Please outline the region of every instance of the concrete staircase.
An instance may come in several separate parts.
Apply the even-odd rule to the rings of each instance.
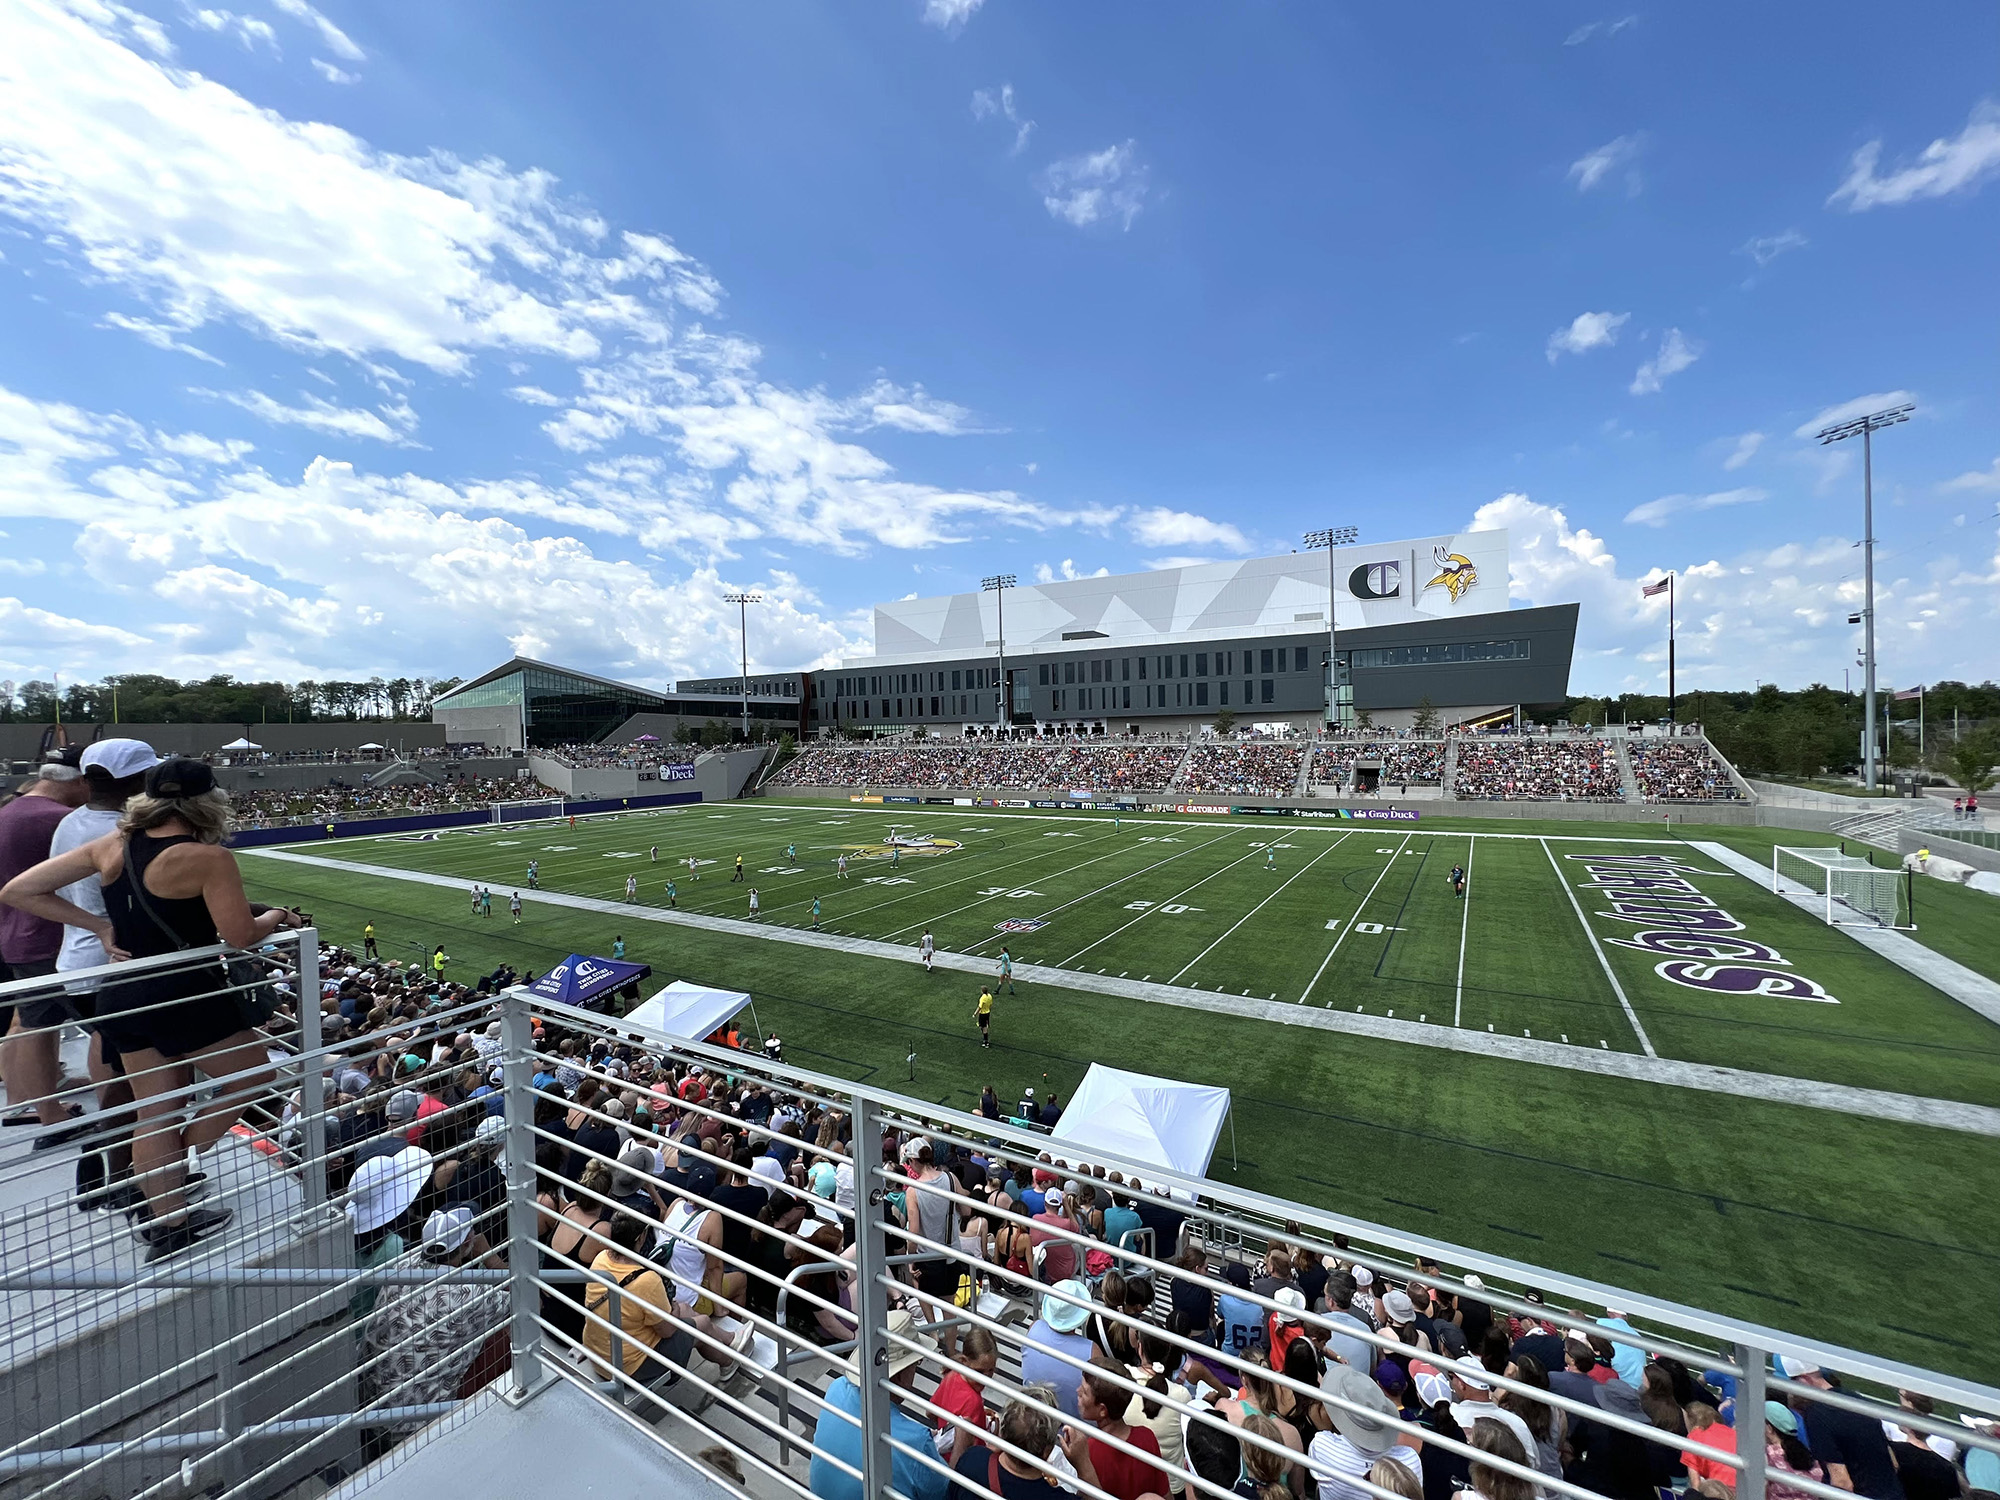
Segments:
[[[1307,743],[1292,796],[1302,799],[1309,796],[1312,783],[1312,769],[1314,757],[1318,744],[1317,739]]]
[[[1184,778],[1189,770],[1191,759],[1200,741],[1191,739],[1188,744],[1167,783],[1167,788],[1171,790],[1182,789]]]
[[[1857,841],[1894,853],[1900,853],[1899,835],[1906,831],[1917,831],[1950,826],[1949,809],[1938,805],[1930,797],[1895,801],[1888,805],[1834,820],[1829,824],[1829,831],[1840,837]]]
[[[1643,803],[1644,798],[1628,755],[1625,740],[1621,738],[1610,742],[1618,762],[1623,800],[1629,803]]]

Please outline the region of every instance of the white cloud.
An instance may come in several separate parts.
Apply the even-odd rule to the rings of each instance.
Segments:
[[[921,18],[925,24],[950,34],[957,34],[981,7],[985,0],[926,0]]]
[[[1752,431],[1740,435],[1734,441],[1733,449],[1723,461],[1722,467],[1728,471],[1738,470],[1750,462],[1765,440],[1765,433]]]
[[[1135,512],[1130,519],[1131,534],[1140,545],[1149,548],[1197,546],[1215,548],[1240,554],[1254,550],[1254,544],[1233,524],[1215,521],[1198,514],[1156,507]]]
[[[169,325],[149,319],[109,311],[100,321],[100,326],[112,327],[131,332],[146,342],[162,350],[182,352],[205,362],[220,366],[224,361],[175,336],[180,330]]]
[[[539,387],[530,385],[510,387],[508,394],[516,400],[527,404],[545,407],[560,407],[565,404],[563,399]]]
[[[345,70],[323,59],[315,57],[311,59],[311,66],[328,82],[335,85],[349,85],[359,82],[360,75]]]
[[[1630,166],[1638,158],[1643,142],[1642,135],[1635,133],[1620,136],[1580,158],[1569,167],[1568,176],[1576,185],[1579,192],[1589,192],[1603,183],[1616,171]],[[1637,171],[1627,173],[1628,190],[1636,194],[1640,185]]]
[[[1827,200],[1829,206],[1842,203],[1852,212],[1969,191],[2000,171],[2000,103],[1985,99],[1975,106],[1964,129],[1955,137],[1935,139],[1915,160],[1881,176],[1877,171],[1883,147],[1881,140],[1870,141],[1854,153],[1847,177]]]
[[[1065,558],[1061,561],[1059,569],[1046,562],[1037,563],[1034,569],[1034,580],[1038,583],[1048,583],[1059,580],[1072,580],[1088,577],[1101,577],[1110,576],[1108,567],[1101,566],[1093,572],[1079,572],[1072,559]]]
[[[1138,161],[1135,141],[1129,140],[1098,151],[1062,159],[1047,166],[1037,179],[1046,209],[1052,216],[1080,228],[1108,220],[1115,220],[1127,231],[1145,204],[1149,183],[1148,169]]]
[[[998,116],[1015,127],[1015,135],[1009,154],[1017,155],[1024,149],[1037,123],[1031,119],[1024,119],[1018,114],[1012,83],[1003,83],[999,90],[979,89],[972,94],[971,108],[974,120],[983,120]]]
[[[1551,334],[1547,342],[1546,355],[1552,364],[1564,353],[1581,354],[1597,348],[1609,347],[1615,344],[1619,329],[1629,320],[1628,313],[1586,312],[1579,315],[1568,325]]]
[[[1949,492],[1960,492],[1965,491],[2000,494],[2000,458],[1996,458],[1987,469],[1969,471],[1940,485],[1940,489]]]
[[[275,29],[266,21],[218,8],[196,8],[187,12],[188,23],[199,29],[218,33],[227,32],[236,36],[245,48],[264,45],[274,53],[279,50]]]
[[[1913,404],[1916,400],[1915,394],[1904,389],[1862,395],[1842,403],[1825,408],[1794,430],[1794,437],[1813,438],[1823,429],[1866,415],[1903,404]]]
[[[336,25],[306,0],[271,0],[277,9],[315,29],[326,46],[344,61],[357,62],[364,60],[366,54]]]
[[[1611,20],[1600,20],[1587,23],[1573,30],[1565,39],[1564,46],[1578,46],[1600,37],[1608,39],[1637,24],[1639,17],[1635,14],[1630,14]]]
[[[1683,512],[1698,511],[1759,502],[1767,498],[1767,491],[1755,488],[1740,488],[1705,495],[1671,494],[1642,504],[1629,511],[1624,518],[1626,523],[1660,527],[1669,517]]]
[[[1678,328],[1669,328],[1662,337],[1655,357],[1639,365],[1629,389],[1635,395],[1659,393],[1667,378],[1690,367],[1701,355],[1703,346],[1686,338]]]
[[[270,423],[293,425],[331,435],[393,443],[406,442],[416,420],[406,404],[398,408],[384,408],[382,413],[343,407],[307,393],[301,393],[302,406],[286,406],[262,392],[208,392]]]
[[[1797,688],[1815,681],[1837,684],[1851,649],[1844,616],[1859,605],[1861,584],[1850,537],[1834,536],[1736,553],[1676,555],[1677,542],[1648,534],[1629,570],[1590,530],[1571,525],[1564,511],[1509,493],[1478,509],[1472,529],[1508,528],[1510,534],[1510,598],[1529,604],[1581,604],[1573,693],[1664,692],[1666,681],[1663,600],[1642,600],[1639,585],[1671,567],[1677,572],[1679,688],[1741,688],[1750,662],[1763,680]],[[1954,678],[1976,681],[1992,675],[1985,644],[2000,627],[2000,552],[1993,537],[1961,534],[1961,551],[1928,550],[1913,573],[1899,573],[1894,562],[1878,571],[1878,608],[1883,624],[1884,669],[1892,682]]]
[[[1759,267],[1767,265],[1784,253],[1804,247],[1809,244],[1808,238],[1796,229],[1787,229],[1777,234],[1752,238],[1739,247],[1738,253],[1749,255]]]

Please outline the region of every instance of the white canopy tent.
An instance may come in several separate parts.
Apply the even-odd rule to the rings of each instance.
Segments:
[[[1092,1064],[1051,1135],[1084,1149],[1098,1149],[1195,1178],[1205,1177],[1230,1105],[1230,1093],[1226,1088],[1200,1085]],[[1235,1155],[1232,1119],[1232,1161]]]
[[[220,747],[226,751],[260,750],[261,746],[245,737],[240,737]]]
[[[677,979],[627,1013],[624,1019],[631,1024],[660,1031],[670,1036],[699,1042],[703,1040],[747,1007],[754,1009],[749,993],[707,987]]]

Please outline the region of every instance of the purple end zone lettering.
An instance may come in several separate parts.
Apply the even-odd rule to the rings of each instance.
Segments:
[[[1745,925],[1720,909],[1698,910],[1663,909],[1655,905],[1628,908],[1615,905],[1609,910],[1600,909],[1598,914],[1616,921],[1630,922],[1646,926],[1673,927],[1689,931],[1712,932],[1731,932],[1743,930]]]
[[[1629,937],[1611,937],[1606,940],[1615,946],[1691,959],[1730,960],[1785,966],[1791,966],[1775,949],[1744,939],[1692,936],[1670,929],[1636,932]]]
[[[1684,987],[1717,993],[1795,999],[1835,1004],[1840,1003],[1813,980],[1797,974],[1781,974],[1733,964],[1710,965],[1688,960],[1669,960],[1655,966],[1655,972],[1669,981]]]

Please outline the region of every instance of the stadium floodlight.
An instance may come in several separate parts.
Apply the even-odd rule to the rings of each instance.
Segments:
[[[1017,575],[1009,573],[985,577],[981,582],[981,591],[994,592],[996,596],[999,694],[997,699],[999,710],[999,723],[1003,736],[1011,730],[1011,694],[1005,663],[1004,626],[1004,591],[1017,586]]]
[[[763,595],[753,592],[736,592],[723,595],[725,602],[738,604],[741,650],[741,672],[739,685],[741,690],[742,712],[742,734],[746,745],[750,739],[750,718],[747,665],[747,609],[749,605],[763,603]]]
[[[1843,848],[1773,846],[1771,890],[1781,895],[1808,896],[1821,903],[1826,925],[1864,925],[1913,930],[1909,872],[1882,868],[1863,856],[1849,854]]]
[[[1872,502],[1872,433],[1908,420],[1914,409],[1913,403],[1904,403],[1828,426],[1815,435],[1823,446],[1861,435],[1864,445],[1864,605],[1861,613],[1864,632],[1864,765],[1866,789],[1874,791],[1878,784],[1878,757],[1876,727],[1876,674]]]
[[[1329,722],[1345,730],[1349,715],[1342,711],[1337,637],[1336,549],[1354,544],[1358,539],[1358,526],[1344,525],[1307,531],[1303,536],[1304,545],[1310,549],[1325,548],[1328,552],[1329,597],[1327,610],[1329,643],[1327,690],[1327,717]],[[1351,705],[1351,686],[1348,700]]]

